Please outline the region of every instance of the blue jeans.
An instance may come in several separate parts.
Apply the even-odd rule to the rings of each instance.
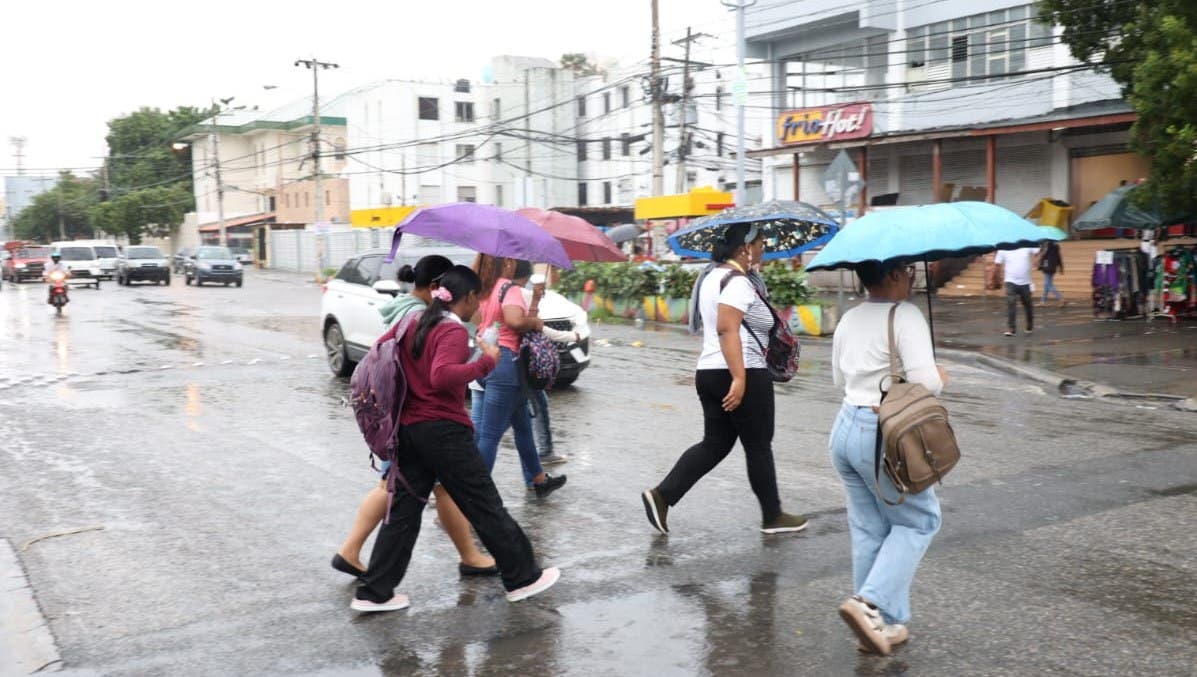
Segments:
[[[933,487],[909,496],[900,506],[889,505],[878,497],[874,477],[874,461],[877,415],[869,408],[860,408],[844,404],[838,415],[830,439],[830,457],[844,484],[847,496],[847,510],[851,539],[855,593],[878,607],[886,623],[907,623],[911,617],[909,591],[916,569],[941,524],[940,506]],[[880,477],[880,491],[887,498],[895,502],[900,494],[882,470]]]
[[[1048,298],[1049,294],[1053,294],[1055,299],[1058,301],[1063,299],[1062,295],[1054,284],[1054,274],[1044,273],[1044,288],[1042,296],[1042,301],[1046,302]]]
[[[488,469],[492,471],[496,460],[499,442],[509,427],[513,430],[526,484],[531,485],[535,476],[539,475],[542,471],[534,440],[527,399],[522,388],[519,372],[520,366],[514,352],[503,347],[496,368],[487,376],[477,428],[478,449]],[[479,395],[475,390],[473,397]]]

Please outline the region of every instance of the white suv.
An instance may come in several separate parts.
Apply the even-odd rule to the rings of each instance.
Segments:
[[[398,293],[403,293],[397,279],[397,272],[404,264],[413,265],[426,254],[440,254],[459,264],[470,265],[476,252],[446,244],[442,247],[401,247],[394,261],[388,264],[382,262],[389,250],[381,249],[369,251],[350,258],[331,281],[325,284],[321,304],[322,332],[328,365],[336,376],[348,376],[385,329],[380,309]],[[586,311],[559,294],[548,289],[539,306],[540,314],[546,325],[560,330],[577,332],[581,339],[576,343],[558,345],[561,367],[555,386],[571,385],[589,364],[590,330]]]

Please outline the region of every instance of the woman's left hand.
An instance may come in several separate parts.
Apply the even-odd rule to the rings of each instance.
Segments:
[[[724,410],[729,412],[733,411],[739,407],[742,401],[745,389],[745,381],[742,379],[733,379],[730,387],[722,402]]]

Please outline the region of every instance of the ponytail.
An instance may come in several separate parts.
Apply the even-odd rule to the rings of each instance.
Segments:
[[[451,309],[453,304],[465,298],[471,291],[478,293],[481,289],[481,281],[476,273],[466,266],[455,265],[441,276],[438,288],[432,292],[432,300],[417,323],[411,353],[413,358],[418,360],[422,356],[428,335],[432,329],[444,319],[445,312]]]

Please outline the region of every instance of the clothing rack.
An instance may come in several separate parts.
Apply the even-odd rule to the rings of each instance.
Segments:
[[[1161,317],[1168,318],[1173,324],[1181,317],[1197,317],[1197,247],[1175,246],[1160,254],[1155,260],[1153,294],[1154,306],[1150,318]]]
[[[1147,279],[1148,262],[1146,254],[1137,248],[1103,250],[1096,253],[1092,276],[1093,295],[1092,299],[1094,316],[1114,319],[1128,319],[1148,316],[1149,290]]]

